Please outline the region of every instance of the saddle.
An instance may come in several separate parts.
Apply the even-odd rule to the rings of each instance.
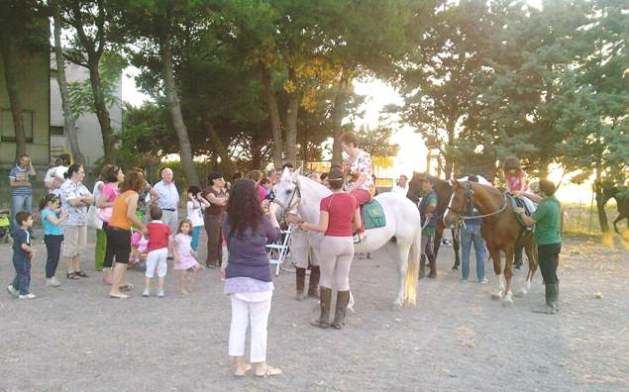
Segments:
[[[509,199],[513,208],[520,208],[524,209],[525,215],[532,216],[536,209],[537,204],[527,198],[523,197],[517,197],[511,194],[507,193]],[[533,226],[527,226],[522,220],[520,214],[515,214],[516,218],[521,225],[527,229],[525,230],[531,231],[533,228]]]
[[[386,226],[386,218],[383,207],[381,205],[377,200],[373,199],[368,203],[364,204],[361,208],[361,215],[363,222],[365,230],[366,230],[384,227]]]

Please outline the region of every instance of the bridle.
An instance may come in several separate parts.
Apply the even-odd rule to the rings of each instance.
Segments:
[[[293,182],[295,186],[294,190],[291,193],[291,197],[286,205],[280,201],[276,197],[272,202],[277,204],[283,209],[282,218],[285,219],[286,215],[291,212],[297,209],[301,202],[302,197],[298,178],[297,180]]]
[[[507,209],[508,203],[507,195],[503,192],[503,205],[496,211],[487,214],[479,215],[463,215],[463,211],[452,208],[452,203],[454,199],[455,193],[453,192],[449,203],[446,209],[451,211],[457,215],[459,219],[463,221],[468,220],[485,218],[497,215],[502,213]],[[472,199],[473,193],[474,193],[469,182],[466,182],[464,186],[464,198],[465,196],[464,210],[466,211],[470,210],[473,202]]]

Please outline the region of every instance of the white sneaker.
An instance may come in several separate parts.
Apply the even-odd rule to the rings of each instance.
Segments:
[[[150,292],[148,288],[144,290],[142,294],[143,297],[148,297],[150,296]]]
[[[161,298],[165,296],[165,293],[163,289],[159,289],[161,290],[158,290],[157,294],[158,295],[156,296]]]
[[[485,278],[483,279],[478,283],[485,285],[483,284],[486,284],[488,283],[488,279],[486,278]]]
[[[7,288],[7,290],[12,296],[17,297],[18,297],[19,293],[19,291],[14,288],[12,284],[10,284]]]
[[[46,279],[46,281],[45,285],[48,287],[60,287],[61,285],[61,283],[53,276],[52,278]]]
[[[36,295],[32,293],[28,293],[30,294],[23,295],[19,295],[19,299],[35,299],[36,297]]]

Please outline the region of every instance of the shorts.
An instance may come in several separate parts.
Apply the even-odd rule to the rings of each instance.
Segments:
[[[148,278],[153,278],[156,270],[158,277],[165,277],[167,273],[167,266],[168,248],[163,248],[149,251],[146,259],[146,269],[145,276]]]
[[[62,253],[63,257],[70,258],[75,257],[80,255],[82,249],[86,248],[87,240],[87,226],[83,225],[84,226],[64,226],[64,239],[62,249]]]
[[[122,264],[128,264],[130,256],[131,250],[131,234],[130,230],[125,230],[119,229],[109,226],[109,229],[107,231],[107,242],[110,247],[111,245],[111,250],[113,253],[115,262]]]

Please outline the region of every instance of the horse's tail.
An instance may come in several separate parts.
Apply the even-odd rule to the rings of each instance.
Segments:
[[[418,226],[416,235],[411,246],[408,259],[408,263],[405,284],[405,291],[404,296],[405,304],[410,305],[416,305],[417,289],[421,249],[421,227]]]

